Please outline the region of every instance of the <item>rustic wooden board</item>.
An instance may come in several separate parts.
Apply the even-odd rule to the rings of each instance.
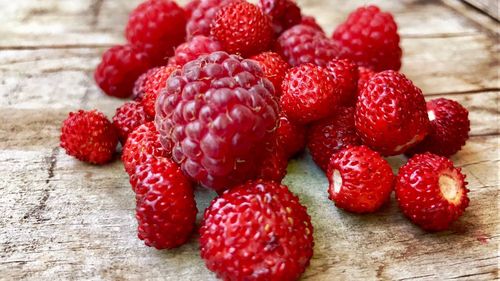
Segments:
[[[133,194],[119,160],[104,167],[89,166],[68,156],[58,147],[59,127],[67,112],[79,108],[98,108],[110,116],[123,101],[106,97],[99,92],[92,79],[92,72],[105,48],[123,41],[122,34],[127,14],[139,1],[84,0],[58,1],[17,0],[0,2],[3,22],[0,26],[0,186],[0,280],[94,279],[121,280],[165,279],[170,280],[212,280],[216,278],[205,267],[198,255],[197,237],[193,237],[190,243],[174,251],[157,251],[146,247],[136,238]],[[311,265],[303,276],[303,280],[441,280],[445,279],[476,280],[499,279],[499,242],[500,238],[499,195],[499,97],[497,23],[458,1],[379,1],[382,7],[393,12],[399,24],[405,54],[403,71],[423,89],[428,98],[447,97],[460,101],[469,109],[472,125],[471,138],[464,149],[453,158],[457,166],[462,167],[469,181],[471,204],[464,216],[448,231],[435,234],[426,233],[410,223],[401,215],[394,201],[375,214],[362,216],[349,214],[335,208],[326,196],[327,180],[306,154],[291,162],[285,181],[307,207],[313,221],[316,245]],[[321,23],[329,33],[353,9],[366,1],[299,0],[304,12],[317,15]],[[197,193],[200,214],[215,194],[201,188]],[[404,157],[391,157],[390,162],[395,170],[405,162]]]

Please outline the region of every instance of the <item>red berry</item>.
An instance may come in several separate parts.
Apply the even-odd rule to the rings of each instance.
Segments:
[[[273,28],[275,34],[278,35],[289,28],[301,22],[301,10],[293,0],[259,0],[259,7],[263,10],[265,14],[269,15],[272,20],[272,24]]]
[[[430,122],[430,127],[428,136],[421,142],[407,152],[410,155],[418,153],[428,152],[447,157],[451,156],[460,150],[462,146],[464,146],[469,137],[470,123],[468,116],[468,111],[461,105],[455,101],[443,98],[439,98],[427,102],[427,111]]]
[[[108,95],[123,98],[129,97],[132,93],[134,87],[134,83],[140,75],[150,68],[150,62],[148,57],[145,53],[141,52],[129,45],[118,45],[109,49],[103,54],[101,62],[97,67],[94,73],[94,78],[98,86]]]
[[[199,35],[210,36],[210,29],[212,22],[220,8],[230,3],[239,0],[200,0],[199,3],[192,11],[186,26],[186,29],[188,38],[192,38],[194,36]]]
[[[170,157],[170,148],[165,149],[160,142],[160,136],[156,129],[154,122],[148,122],[136,128],[128,137],[123,148],[122,159],[126,172],[130,175],[135,174],[136,166],[146,162],[149,158]]]
[[[303,14],[300,24],[303,25],[309,26],[314,28],[324,33],[323,29],[322,28],[317,22],[315,18],[311,16],[304,16]]]
[[[326,69],[309,63],[291,68],[287,73],[282,84],[282,95],[280,98],[280,104],[284,113],[293,121],[304,124],[327,117],[334,113],[335,108],[339,103],[339,93],[335,86],[333,79]]]
[[[265,76],[273,83],[277,96],[281,95],[281,84],[284,78],[286,73],[290,66],[279,54],[272,52],[265,52],[250,58],[258,62],[261,67],[263,71]]]
[[[400,168],[395,187],[396,198],[400,207],[403,212],[410,220],[424,229],[430,231],[439,231],[448,229],[452,222],[456,221],[463,213],[469,203],[467,184],[465,177],[459,168],[455,168],[452,162],[446,158],[429,153],[415,155],[407,163]]]
[[[119,137],[121,143],[124,144],[127,139],[128,135],[136,128],[141,125],[147,122],[153,120],[146,113],[143,106],[138,102],[132,101],[124,104],[115,110],[117,111],[112,119],[113,124],[117,130]]]
[[[358,66],[358,75],[357,90],[356,97],[360,95],[359,94],[362,90],[364,86],[376,73],[375,71],[374,71],[370,68],[368,68],[360,66],[359,68]]]
[[[326,37],[326,36],[322,31],[310,26],[299,24],[287,30],[277,39],[276,50],[281,55],[293,66],[295,66],[306,63],[313,63],[320,66],[325,66],[332,59],[336,58],[339,53],[338,45],[331,39]]]
[[[144,92],[146,83],[148,77],[153,75],[160,67],[155,67],[148,70],[139,76],[136,80],[133,87],[132,96],[133,100],[140,102],[144,96]]]
[[[278,116],[278,106],[274,96],[274,90],[270,81],[263,77],[263,73],[255,61],[242,58],[222,52],[215,52],[209,55],[200,56],[197,60],[188,63],[180,70],[173,73],[167,84],[166,92],[158,98],[156,120],[164,145],[174,144],[172,152],[174,159],[188,176],[207,187],[220,191],[231,187],[253,177],[264,153],[262,142],[274,134]]]
[[[167,86],[167,81],[170,76],[178,67],[176,66],[162,66],[153,73],[148,77],[146,79],[143,98],[142,97],[141,104],[143,105],[146,112],[150,117],[154,118],[155,114],[155,104],[157,99],[161,91]]]
[[[289,158],[293,156],[304,149],[306,142],[306,128],[299,124],[292,122],[282,113],[279,119],[279,123],[276,131],[277,145],[283,149],[286,157]]]
[[[347,105],[352,105],[356,102],[355,97],[356,97],[358,74],[358,69],[356,65],[352,62],[348,60],[344,59],[334,59],[327,63],[326,67],[329,72],[332,76],[340,95],[339,99],[342,104]]]
[[[390,70],[399,70],[401,66],[402,51],[399,45],[400,39],[397,29],[397,25],[390,13],[382,12],[377,6],[373,6],[360,7],[349,15],[346,21],[337,27],[333,35],[334,40],[341,46],[341,57],[349,59],[357,63],[358,65],[372,68],[377,71]]]
[[[200,232],[201,257],[205,260],[207,267],[223,280],[297,280],[308,265],[313,252],[313,227],[305,206],[301,205],[298,198],[285,186],[274,182],[254,181],[242,185],[228,191],[212,201],[211,205],[206,209]]]
[[[144,241],[146,245],[160,249],[170,249],[180,246],[186,242],[194,230],[197,210],[192,186],[188,180],[182,173],[177,165],[166,158],[150,158],[148,161],[138,166],[134,178],[134,190],[137,192],[136,197],[136,216],[138,223],[138,238]]]
[[[201,2],[201,0],[191,0],[191,1],[187,3],[184,7],[185,15],[186,13],[186,18],[189,19],[191,18],[193,12],[197,9]]]
[[[374,149],[386,156],[395,155],[402,153],[419,142],[426,136],[429,126],[424,97],[421,90],[402,74],[390,70],[381,72],[373,76],[365,85],[358,99],[356,107],[355,120],[356,127],[361,138],[364,143]]]
[[[230,53],[240,54],[245,57],[265,51],[269,48],[273,35],[270,18],[266,15],[256,6],[250,3],[242,1],[237,1],[223,7],[218,11],[211,28],[211,33],[223,46],[224,50]]]
[[[287,171],[288,161],[288,157],[285,153],[283,148],[278,146],[274,141],[274,144],[269,144],[265,155],[263,160],[258,169],[257,176],[254,178],[273,181],[280,183],[286,175]]]
[[[312,124],[308,132],[308,149],[314,161],[323,171],[327,171],[331,156],[335,153],[351,145],[361,145],[361,140],[357,134],[354,122],[354,108],[350,107],[341,107],[334,115],[328,118],[320,120]]]
[[[148,0],[139,5],[130,15],[126,28],[126,38],[131,44],[141,49],[154,59],[157,65],[161,65],[165,63],[167,58],[172,55],[175,47],[184,41],[186,33],[185,29],[186,23],[186,16],[184,10],[173,1],[167,0]]]
[[[209,37],[200,35],[193,37],[188,41],[178,46],[175,51],[175,55],[169,59],[169,65],[174,65],[183,66],[188,62],[197,59],[200,55],[209,54],[213,52],[222,50],[221,44],[217,41]]]
[[[336,206],[350,212],[357,213],[370,213],[379,209],[383,204],[389,200],[393,188],[394,176],[391,168],[387,161],[381,157],[379,153],[371,150],[365,146],[351,146],[343,150],[332,155],[328,169],[329,189],[328,188],[329,199],[333,201]]]
[[[60,143],[61,147],[65,149],[67,154],[73,156],[78,159],[93,164],[104,164],[110,161],[113,157],[118,141],[118,136],[116,130],[104,114],[95,110],[89,111],[80,110],[76,112],[70,112],[68,118],[63,122],[61,130]]]

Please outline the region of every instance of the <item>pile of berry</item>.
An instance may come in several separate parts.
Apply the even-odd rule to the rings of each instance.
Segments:
[[[198,184],[216,191],[219,195],[205,211],[199,230],[201,254],[208,268],[224,280],[295,280],[303,273],[313,253],[313,227],[306,209],[289,189],[280,183],[285,175],[288,160],[307,147],[317,165],[325,171],[330,183],[327,193],[336,206],[350,212],[363,213],[375,212],[389,200],[393,189],[401,211],[413,222],[428,231],[445,230],[462,214],[469,202],[464,174],[446,158],[460,150],[468,138],[469,128],[468,111],[457,102],[443,98],[425,101],[421,90],[400,72],[402,52],[397,27],[392,15],[374,6],[359,7],[328,37],[313,17],[302,15],[300,8],[291,0],[262,0],[256,5],[240,0],[193,0],[184,8],[169,0],[150,0],[140,4],[131,14],[125,31],[128,44],[116,46],[106,51],[95,72],[95,80],[102,90],[110,96],[134,98],[118,108],[111,122],[99,111],[80,111],[70,114],[62,125],[61,145],[69,155],[93,164],[103,164],[112,160],[119,141],[123,146],[121,158],[136,196],[138,235],[147,245],[161,249],[178,247],[187,241],[195,229],[197,211],[193,187]],[[410,158],[395,177],[384,156],[405,154]]]

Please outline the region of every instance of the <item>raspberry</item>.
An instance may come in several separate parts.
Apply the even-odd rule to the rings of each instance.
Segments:
[[[197,59],[201,55],[205,54],[209,54],[216,51],[221,51],[222,47],[220,43],[212,38],[200,35],[192,37],[189,41],[182,44],[177,47],[175,51],[175,55],[169,59],[169,65],[174,65],[183,66],[188,62]]]
[[[134,83],[139,76],[151,67],[149,59],[145,53],[141,52],[129,45],[118,45],[109,49],[103,54],[101,62],[97,67],[94,73],[94,78],[97,84],[107,95],[122,98],[129,97],[132,93]]]
[[[350,145],[361,145],[361,140],[357,134],[354,122],[354,108],[350,107],[342,107],[332,116],[314,123],[313,123],[308,132],[308,142],[307,146],[314,161],[323,171],[327,171],[330,161],[331,155],[345,148]]]
[[[186,242],[194,230],[197,210],[192,186],[188,180],[182,173],[177,165],[166,158],[150,158],[148,161],[138,166],[134,176],[134,190],[137,192],[136,197],[136,216],[138,223],[138,235],[139,239],[144,240],[145,244],[159,249],[170,249],[180,246]]]
[[[291,68],[287,73],[282,84],[282,89],[283,93],[280,99],[280,104],[284,113],[293,121],[304,124],[327,117],[333,113],[335,108],[339,103],[339,94],[332,77],[327,70],[321,67],[309,63]]]
[[[148,77],[153,75],[160,67],[155,67],[148,70],[139,76],[136,80],[133,87],[132,96],[133,100],[140,102],[142,99],[144,95],[145,85]]]
[[[379,209],[383,204],[389,200],[392,191],[394,180],[394,176],[390,165],[376,152],[371,150],[365,146],[351,146],[343,150],[332,155],[328,169],[328,177],[330,185],[328,191],[330,200],[334,201],[336,206],[350,212],[357,213],[370,213]]]
[[[358,99],[356,107],[355,120],[356,127],[363,142],[367,145],[383,154],[384,156],[395,155],[403,153],[409,148],[424,139],[428,131],[429,123],[426,110],[424,97],[421,90],[402,74],[388,69],[373,76],[365,85]]]
[[[76,112],[70,112],[68,118],[63,122],[61,130],[60,143],[61,147],[65,149],[67,154],[83,161],[93,164],[104,164],[110,161],[113,157],[118,141],[118,136],[116,130],[104,114],[95,110],[89,111],[80,110]]]
[[[305,207],[300,204],[299,200],[286,186],[271,182],[259,181],[252,181],[227,191],[221,196],[213,200],[210,206],[206,209],[200,232],[200,239],[201,257],[205,260],[207,267],[223,280],[297,280],[308,265],[313,252],[313,227],[309,216]]]
[[[280,35],[284,31],[293,26],[301,22],[301,10],[293,0],[259,0],[259,6],[265,14],[269,15],[272,20],[272,25],[275,35]]]
[[[161,91],[167,86],[167,81],[170,76],[178,67],[176,66],[164,66],[160,67],[146,79],[144,90],[144,94],[141,103],[149,117],[155,117],[155,104],[157,99]]]
[[[188,38],[192,38],[194,36],[199,35],[210,36],[210,27],[215,16],[220,8],[228,4],[238,0],[200,0],[196,8],[192,10],[191,15],[187,23],[186,28]]]
[[[135,174],[136,166],[146,162],[149,158],[169,157],[171,152],[170,147],[164,148],[160,142],[160,136],[156,129],[154,122],[148,122],[138,127],[130,134],[123,148],[122,159],[126,172],[130,175]]]
[[[265,76],[273,83],[275,89],[275,93],[279,96],[281,95],[281,84],[284,78],[286,73],[290,66],[279,54],[272,52],[265,52],[250,58],[258,62],[261,67],[263,71]]]
[[[349,15],[346,21],[337,27],[333,35],[334,40],[342,47],[340,56],[351,60],[357,63],[358,65],[372,68],[377,71],[390,70],[399,70],[401,66],[402,51],[399,45],[400,39],[397,29],[397,25],[390,13],[382,12],[377,6],[367,6],[365,7],[360,7]]]
[[[458,152],[465,143],[469,137],[470,123],[468,116],[468,111],[461,105],[455,101],[443,98],[439,98],[427,102],[427,111],[430,123],[429,135],[421,142],[407,152],[408,156],[417,153],[429,152],[443,156],[448,157]]]
[[[184,7],[185,15],[186,13],[186,18],[189,19],[191,18],[193,12],[197,9],[201,2],[201,0],[191,0],[191,1],[187,3]]]
[[[364,86],[376,73],[376,72],[369,68],[364,67],[360,66],[362,67],[358,67],[358,77],[357,90],[356,97],[360,95],[359,94],[362,90]]]
[[[268,50],[273,37],[273,33],[270,18],[266,15],[256,6],[250,3],[242,1],[237,1],[221,8],[217,13],[211,27],[211,35],[215,37],[223,46],[226,52],[240,54],[246,57]]]
[[[439,231],[448,229],[452,222],[456,221],[463,213],[469,203],[467,184],[465,177],[459,168],[455,168],[452,162],[446,158],[429,153],[415,155],[407,163],[400,168],[395,187],[396,198],[400,208],[407,217],[414,223],[428,231]]]
[[[339,99],[342,104],[347,105],[353,105],[356,100],[355,100],[357,88],[358,73],[358,69],[355,64],[348,60],[342,59],[334,59],[327,63],[327,69],[332,76],[337,88],[338,88],[340,95]]]
[[[273,134],[277,125],[278,107],[271,82],[264,77],[260,68],[255,62],[222,52],[215,52],[209,55],[200,56],[197,60],[187,63],[182,70],[174,72],[168,82],[165,94],[161,95],[157,102],[156,120],[163,145],[174,145],[172,152],[174,160],[181,165],[184,172],[197,182],[219,191],[229,188],[253,177],[263,156],[264,148],[261,143]]]
[[[331,39],[326,37],[326,36],[322,31],[310,26],[299,24],[285,31],[278,39],[275,47],[278,53],[284,57],[293,66],[295,66],[306,63],[313,63],[319,66],[325,66],[332,59],[336,58],[339,53],[338,45]]]
[[[289,158],[293,156],[304,149],[306,141],[306,128],[298,123],[291,122],[284,114],[280,114],[279,123],[276,131],[277,145],[283,149],[286,157]]]
[[[136,128],[141,125],[147,122],[152,120],[146,113],[143,106],[139,103],[135,101],[131,101],[124,104],[115,110],[117,111],[112,119],[113,124],[117,130],[119,138],[121,143],[124,144],[127,139],[128,135]]]
[[[303,14],[300,24],[303,25],[309,26],[314,28],[324,33],[323,29],[322,28],[317,22],[315,18],[311,16],[304,16]]]
[[[186,23],[186,16],[183,9],[177,5],[174,1],[166,0],[148,0],[139,5],[130,15],[126,28],[126,38],[130,43],[147,53],[159,65],[166,63],[166,59],[173,54],[174,48],[185,40],[186,33],[185,29]]]

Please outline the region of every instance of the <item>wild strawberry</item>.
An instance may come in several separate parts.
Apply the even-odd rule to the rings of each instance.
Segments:
[[[67,154],[73,156],[78,159],[93,164],[104,164],[110,161],[113,157],[118,141],[118,135],[111,123],[104,114],[95,110],[89,111],[80,110],[76,112],[70,112],[68,118],[63,122],[61,130],[60,143],[61,147],[65,149]]]
[[[373,76],[365,85],[357,101],[355,117],[355,124],[362,141],[371,148],[380,152],[385,156],[401,154],[422,140],[427,134],[429,126],[424,97],[421,90],[402,74],[392,71],[383,71]]]
[[[259,0],[259,7],[263,10],[265,14],[269,15],[272,20],[272,24],[275,35],[277,36],[287,29],[301,22],[301,10],[293,0]]]
[[[289,69],[282,83],[282,89],[283,93],[280,99],[280,104],[284,113],[293,121],[304,124],[327,117],[333,114],[336,108],[339,104],[339,94],[332,77],[326,69],[312,64],[305,64]]]
[[[129,175],[133,175],[135,172],[136,166],[147,161],[149,158],[168,157],[170,156],[170,150],[163,147],[160,142],[160,137],[153,122],[148,122],[136,128],[129,136],[123,148],[122,159],[126,171]]]
[[[150,158],[145,162],[140,164],[137,168],[133,176],[133,187],[136,192],[136,216],[138,223],[138,238],[144,241],[146,245],[160,249],[170,249],[180,246],[186,242],[194,230],[197,210],[192,186],[188,180],[182,173],[177,165],[169,159],[160,157],[161,158]]]
[[[126,37],[128,41],[137,48],[148,54],[158,66],[166,63],[166,59],[173,54],[174,48],[185,40],[186,32],[185,28],[186,24],[186,16],[184,10],[173,1],[169,0],[149,0],[143,2],[131,12],[126,28]]]
[[[439,98],[427,102],[427,111],[430,122],[430,128],[428,136],[421,142],[407,152],[408,155],[419,153],[428,152],[443,156],[448,157],[458,152],[465,143],[469,137],[470,123],[468,116],[468,111],[461,105],[455,101],[443,98]]]
[[[274,181],[280,183],[286,175],[287,171],[288,161],[288,157],[282,147],[278,146],[276,142],[268,143],[266,148],[267,150],[263,160],[258,169],[256,178],[259,179]]]
[[[446,158],[429,153],[415,155],[407,163],[400,168],[395,187],[396,198],[400,207],[403,212],[410,220],[424,229],[430,231],[439,231],[448,229],[452,222],[456,221],[463,213],[469,203],[467,184],[465,177],[459,168],[455,168],[452,162]]]
[[[290,158],[304,149],[306,142],[306,128],[299,124],[290,121],[286,115],[281,114],[279,119],[279,123],[276,131],[277,145],[283,149],[286,157]]]
[[[201,0],[190,9],[192,9],[186,26],[186,30],[188,39],[198,35],[209,36],[210,34],[210,27],[216,15],[220,8],[228,4],[238,0]]]
[[[316,28],[306,25],[299,24],[294,26],[281,34],[277,40],[275,48],[277,53],[283,56],[291,66],[296,66],[307,63],[312,63],[321,66],[325,66],[330,60],[338,57],[339,53],[339,46],[331,39],[326,37],[324,33]]]
[[[132,93],[132,99],[139,102],[141,101],[144,95],[145,85],[148,77],[153,75],[154,73],[160,69],[160,67],[155,67],[148,70],[139,76],[135,81]]]
[[[361,145],[361,140],[357,134],[354,122],[354,108],[350,107],[341,107],[335,114],[330,117],[314,122],[310,127],[308,131],[308,141],[307,146],[314,161],[322,170],[326,172],[328,168],[332,154],[336,153],[350,145]]]
[[[146,113],[143,106],[139,103],[135,101],[131,101],[124,104],[115,110],[117,111],[112,119],[113,124],[117,130],[119,137],[121,143],[124,144],[128,136],[134,129],[143,124],[147,122],[153,120]]]
[[[144,94],[141,102],[147,114],[153,119],[155,115],[155,104],[157,99],[161,91],[167,86],[167,81],[170,76],[179,66],[163,66],[146,78],[144,90]]]
[[[266,15],[256,6],[250,3],[243,1],[236,1],[220,8],[212,24],[211,31],[211,35],[215,37],[222,45],[225,50],[230,53],[239,54],[246,57],[268,50],[273,36],[273,32],[270,18]]]
[[[212,38],[200,35],[193,37],[188,41],[178,46],[175,51],[175,55],[169,59],[169,65],[174,65],[183,66],[188,62],[197,59],[200,55],[209,54],[216,51],[221,51],[222,47],[220,43]]]
[[[356,98],[362,90],[364,86],[376,73],[375,71],[374,71],[370,68],[360,66],[359,68],[358,66],[358,78],[357,89]]]
[[[252,181],[227,191],[212,201],[211,205],[206,209],[200,232],[200,240],[201,256],[205,261],[208,269],[216,273],[219,278],[226,280],[297,280],[308,265],[313,252],[313,228],[305,207],[301,205],[297,197],[285,186],[274,182],[258,181]]]
[[[350,14],[345,22],[338,26],[334,32],[333,38],[341,47],[340,57],[349,59],[357,63],[358,65],[372,68],[377,71],[390,70],[399,70],[401,66],[402,51],[399,45],[400,38],[397,29],[397,25],[390,13],[383,12],[377,7],[372,5],[359,8]]]
[[[271,82],[264,77],[261,69],[256,62],[222,52],[215,52],[209,55],[202,55],[197,60],[187,63],[181,70],[175,71],[167,82],[166,93],[160,96],[157,102],[156,124],[161,135],[163,144],[169,146],[173,144],[172,156],[175,161],[180,164],[183,171],[195,181],[218,191],[224,190],[253,177],[265,153],[262,143],[274,134],[278,117],[278,107]]]
[[[326,69],[332,76],[338,90],[339,94],[340,103],[346,105],[353,105],[356,101],[355,97],[356,97],[358,74],[358,69],[356,65],[352,62],[348,60],[344,59],[334,59],[327,63]]]
[[[302,15],[302,19],[300,23],[302,25],[306,25],[314,28],[324,33],[324,32],[321,26],[317,23],[316,19],[312,16],[306,16]]]
[[[389,200],[392,191],[394,180],[394,176],[390,165],[376,152],[371,150],[365,146],[351,146],[332,155],[328,169],[328,178],[330,183],[328,191],[330,199],[334,202],[336,206],[350,212],[359,213],[369,213],[378,210],[383,204]]]
[[[264,74],[273,84],[276,93],[278,97],[281,95],[281,85],[286,73],[290,66],[279,54],[272,52],[265,52],[250,58],[258,62],[261,67]]]
[[[101,62],[99,64],[96,68],[94,74],[94,78],[97,84],[103,91],[107,95],[121,98],[125,98],[130,96],[134,87],[134,83],[140,75],[151,67],[150,59],[147,54],[129,45],[118,45],[109,49],[103,54]]]

